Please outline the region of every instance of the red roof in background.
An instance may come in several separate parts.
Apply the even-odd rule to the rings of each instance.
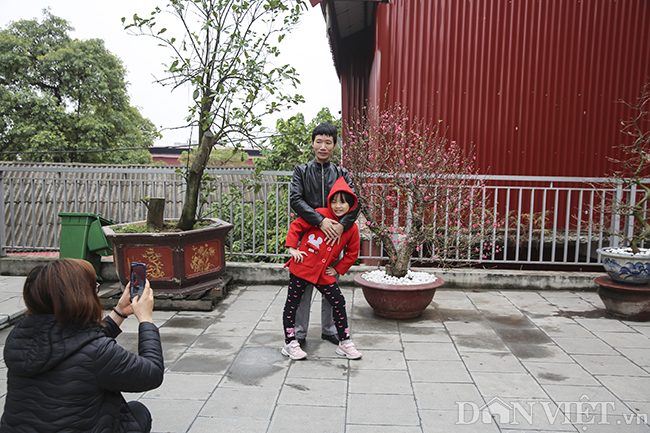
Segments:
[[[312,7],[317,5],[323,1],[324,0],[310,0],[310,2],[312,6]]]

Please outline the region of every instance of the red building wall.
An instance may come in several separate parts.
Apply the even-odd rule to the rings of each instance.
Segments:
[[[475,145],[480,172],[495,175],[583,176],[602,177],[611,171],[606,156],[616,155],[614,147],[626,138],[619,131],[621,118],[628,118],[629,112],[619,100],[634,101],[650,74],[650,2],[645,0],[393,0],[388,4],[377,4],[374,35],[353,35],[340,43],[342,50],[338,63],[343,89],[343,114],[344,118],[367,97],[376,101],[386,95],[389,103],[400,101],[415,114],[435,121],[442,119],[442,128],[448,128],[448,137],[465,146]]]

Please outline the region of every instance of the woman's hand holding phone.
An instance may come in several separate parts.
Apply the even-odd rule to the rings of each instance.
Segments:
[[[134,297],[129,307],[132,309],[133,314],[137,317],[139,322],[153,322],[152,317],[154,302],[154,296],[148,280],[145,280],[145,286],[142,295]]]
[[[131,305],[130,296],[130,281],[126,286],[124,291],[119,299],[115,308],[119,312],[123,315],[126,316],[133,314],[133,310]]]

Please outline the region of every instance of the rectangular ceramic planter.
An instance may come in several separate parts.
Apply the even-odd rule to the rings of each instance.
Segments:
[[[167,233],[116,233],[112,227],[131,225],[139,222],[122,224],[102,227],[106,236],[113,244],[114,263],[121,283],[125,285],[128,281],[131,262],[147,263],[147,277],[155,294],[164,293],[186,296],[218,286],[222,281],[218,278],[225,270],[225,238],[234,225],[212,217],[212,225],[202,229]]]

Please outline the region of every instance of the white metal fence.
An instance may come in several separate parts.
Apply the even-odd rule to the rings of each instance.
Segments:
[[[0,255],[15,251],[53,251],[59,248],[60,225],[59,212],[91,212],[119,223],[146,219],[146,207],[141,197],[166,197],[165,218],[179,217],[183,196],[183,181],[174,167],[0,163],[0,192],[4,198],[0,213]],[[591,210],[600,197],[593,185],[605,181],[600,178],[492,176],[486,179],[488,201],[484,212],[501,223],[489,225],[491,231],[473,260],[488,265],[571,265],[580,267],[600,264],[595,250],[611,242],[599,232],[594,232],[588,223],[593,217]],[[230,235],[226,253],[234,260],[283,260],[287,257],[283,245],[291,215],[288,203],[288,189],[291,172],[263,172],[261,177],[255,178],[250,169],[242,168],[208,170],[215,179],[205,200],[205,209],[213,209],[216,216],[236,225]],[[382,259],[381,244],[372,248],[371,233],[362,230],[362,240],[366,240],[360,259]]]

